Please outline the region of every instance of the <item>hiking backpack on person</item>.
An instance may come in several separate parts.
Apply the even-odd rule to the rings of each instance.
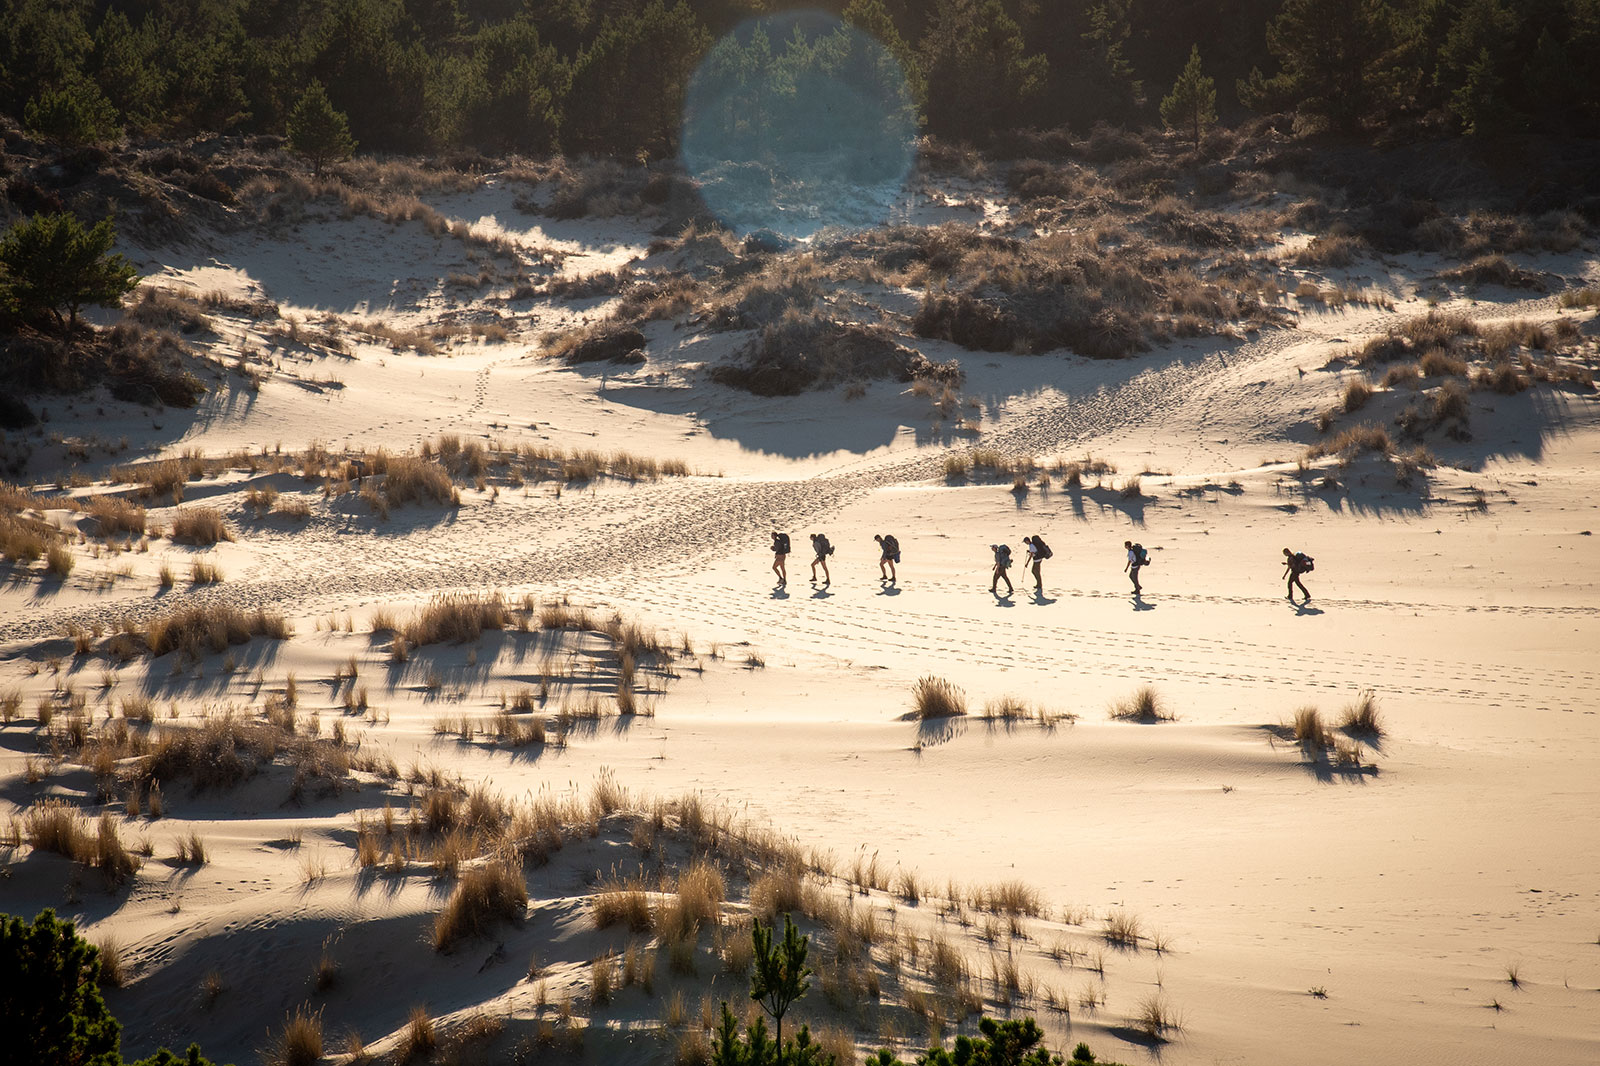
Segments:
[[[1141,543],[1133,543],[1129,550],[1133,553],[1136,565],[1141,566],[1151,565],[1151,561],[1148,552]]]
[[[1037,558],[1041,560],[1047,560],[1053,557],[1053,552],[1045,542],[1037,535],[1033,537],[1033,543],[1036,550]]]
[[[1297,572],[1302,574],[1313,572],[1315,564],[1312,557],[1303,552],[1298,552],[1293,555]]]
[[[788,555],[791,551],[791,544],[789,534],[785,533],[774,532],[772,535],[773,541],[773,553],[781,555]]]
[[[893,561],[899,563],[900,549],[897,539],[893,534],[883,536],[883,552]]]

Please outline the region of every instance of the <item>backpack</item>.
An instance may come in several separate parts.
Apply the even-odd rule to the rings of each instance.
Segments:
[[[1041,560],[1047,560],[1053,557],[1053,552],[1041,538],[1035,536],[1034,543],[1037,553],[1037,557]]]
[[[1311,573],[1314,569],[1314,559],[1301,551],[1293,555],[1297,565],[1295,569],[1297,573]]]
[[[1003,567],[1009,567],[1011,560],[1011,550],[1008,544],[1002,544],[997,546],[996,551],[996,560],[999,565]]]
[[[833,547],[825,535],[819,535],[815,541],[814,546],[819,556],[828,556],[834,553]]]
[[[1149,565],[1150,561],[1147,550],[1141,544],[1135,543],[1131,549],[1134,553],[1137,565]]]
[[[790,539],[788,533],[775,533],[773,536],[773,549],[775,554],[789,554],[791,549]]]
[[[884,553],[894,557],[899,554],[900,548],[897,539],[892,535],[886,535],[883,539],[883,545]]]

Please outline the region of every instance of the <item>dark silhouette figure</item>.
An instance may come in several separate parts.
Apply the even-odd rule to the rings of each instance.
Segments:
[[[820,564],[823,574],[823,585],[831,585],[831,575],[828,568],[827,557],[833,553],[834,549],[824,534],[814,533],[809,536],[816,556],[811,566],[811,581],[815,584],[817,568]]]
[[[892,535],[875,535],[874,539],[880,547],[880,580],[895,583],[897,579],[896,566],[900,560],[900,550],[897,538]]]
[[[1030,559],[1030,568],[1035,581],[1035,591],[1042,593],[1041,565],[1043,561],[1052,557],[1053,553],[1040,536],[1036,535],[1031,537],[1024,537],[1023,542],[1028,548]]]
[[[786,563],[786,558],[791,549],[789,534],[773,531],[771,535],[774,558],[772,569],[778,579],[778,587],[785,587],[787,582]]]
[[[1139,574],[1144,565],[1148,565],[1148,557],[1142,546],[1129,541],[1125,541],[1125,547],[1128,552],[1128,556],[1125,571],[1130,575],[1136,597],[1142,593],[1142,588]]]
[[[1300,577],[1314,569],[1314,560],[1303,552],[1295,552],[1286,547],[1282,550],[1285,558],[1285,571],[1287,578],[1287,593],[1289,600],[1294,601],[1294,591],[1297,586],[1305,597],[1305,602],[1309,602],[1311,597]]]

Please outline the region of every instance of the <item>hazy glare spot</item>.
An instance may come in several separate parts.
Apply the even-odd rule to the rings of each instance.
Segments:
[[[706,204],[724,223],[742,234],[764,229],[788,236],[807,236],[826,226],[864,228],[885,222],[899,196],[914,158],[915,109],[898,60],[874,39],[822,12],[791,12],[746,22],[718,42],[691,78],[686,101],[681,155],[687,172],[700,182]]]

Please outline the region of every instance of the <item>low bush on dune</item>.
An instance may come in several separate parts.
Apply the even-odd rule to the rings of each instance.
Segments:
[[[1490,254],[1476,258],[1460,267],[1445,271],[1441,276],[1448,279],[1463,281],[1476,286],[1489,285],[1510,288],[1542,290],[1545,286],[1539,275],[1516,266],[1501,254]]]
[[[579,364],[606,361],[614,363],[635,364],[645,362],[643,350],[647,342],[645,335],[639,329],[613,323],[605,323],[588,328],[547,335],[543,340],[545,354],[572,364]]]
[[[471,867],[462,872],[456,889],[435,922],[433,933],[433,945],[437,951],[446,951],[461,940],[485,934],[496,922],[516,920],[524,914],[528,898],[526,884],[519,867],[512,862],[493,860],[484,865]]]
[[[956,363],[937,364],[897,341],[882,327],[843,322],[815,314],[787,316],[763,328],[753,340],[741,350],[735,363],[714,368],[711,380],[763,396],[795,396],[807,389],[850,381],[885,379],[905,382],[920,378],[941,381],[959,382],[961,375]]]
[[[432,502],[438,504],[459,503],[459,498],[448,474],[441,466],[410,455],[386,457],[381,484],[382,497],[391,506],[400,506],[413,502]]]
[[[921,678],[914,684],[912,693],[915,718],[921,720],[961,716],[968,713],[965,693],[962,689],[945,679],[930,675]]]

